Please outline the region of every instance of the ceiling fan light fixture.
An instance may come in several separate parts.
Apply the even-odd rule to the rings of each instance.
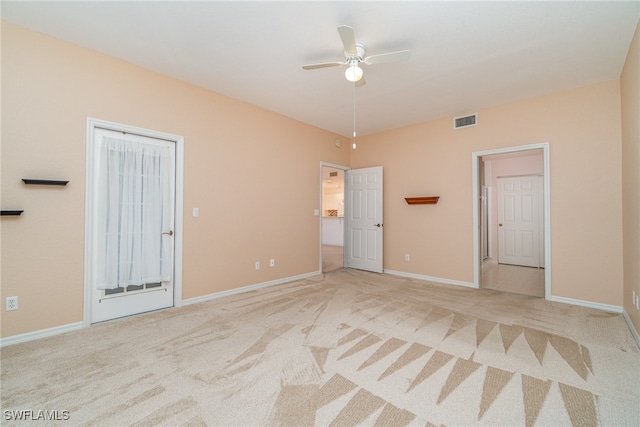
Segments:
[[[348,81],[353,82],[355,82],[360,81],[363,75],[363,71],[358,65],[357,60],[353,60],[350,65],[345,71],[345,76]]]

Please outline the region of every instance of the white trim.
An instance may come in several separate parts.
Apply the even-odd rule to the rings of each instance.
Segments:
[[[350,167],[336,164],[328,162],[321,161],[320,163],[321,169],[324,165],[324,167],[328,167],[336,169],[346,170],[350,170],[352,168]]]
[[[247,292],[263,288],[282,284],[315,276],[320,275],[321,271],[316,271],[312,272],[306,273],[300,275],[283,278],[251,285],[201,296],[182,300],[182,305],[185,306],[233,295]]]
[[[622,312],[623,316],[640,350],[640,335],[636,329],[635,328],[626,310],[623,307]]]
[[[178,307],[182,306],[182,283],[183,251],[184,195],[184,136],[179,136],[176,142],[176,160],[175,177],[176,181],[175,186],[175,200],[174,227],[175,231],[174,248],[174,307]]]
[[[584,307],[597,309],[610,312],[619,313],[623,313],[623,307],[619,306],[611,305],[582,300],[579,300],[571,298],[556,296],[552,296],[547,300],[554,302],[558,302],[566,304],[575,305]]]
[[[495,149],[475,152],[472,153],[472,180],[473,214],[473,254],[474,276],[473,287],[480,288],[481,270],[481,255],[479,245],[479,192],[478,169],[480,157],[491,155],[533,150],[542,149],[543,153],[543,165],[544,187],[543,193],[544,201],[543,213],[544,241],[545,294],[545,298],[549,300],[552,294],[551,271],[551,223],[550,202],[551,198],[550,189],[550,146],[549,142],[542,142],[533,144]]]
[[[467,287],[472,288],[476,288],[473,283],[469,282],[455,280],[430,276],[422,275],[411,273],[385,269],[383,273],[387,274],[421,280],[443,284],[453,285]]]
[[[77,322],[50,328],[26,333],[16,335],[0,339],[0,347],[10,346],[16,344],[35,340],[82,329],[84,326],[83,322]]]
[[[83,324],[86,328],[91,325],[91,290],[89,286],[92,269],[92,264],[89,259],[89,249],[92,244],[91,206],[93,206],[93,199],[94,191],[87,187],[94,182],[93,178],[91,163],[94,157],[93,133],[95,128],[99,128],[140,135],[147,137],[171,141],[176,144],[175,195],[175,223],[174,254],[175,258],[174,273],[174,307],[182,306],[182,266],[183,244],[184,162],[184,136],[173,134],[87,117],[86,135],[85,186],[84,274],[84,295]]]

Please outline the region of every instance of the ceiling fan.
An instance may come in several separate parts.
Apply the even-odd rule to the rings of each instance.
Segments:
[[[368,56],[365,56],[365,48],[361,43],[356,43],[353,29],[348,26],[340,26],[337,28],[344,47],[344,52],[345,62],[330,62],[305,65],[301,68],[308,70],[345,65],[349,65],[345,72],[345,76],[348,81],[353,82],[358,86],[365,84],[363,76],[363,70],[358,65],[362,63],[368,65],[372,65],[381,63],[406,61],[410,58],[411,54],[410,50],[405,50]]]

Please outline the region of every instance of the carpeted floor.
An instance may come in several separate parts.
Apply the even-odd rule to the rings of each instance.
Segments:
[[[33,416],[53,414],[69,420],[41,422],[36,425],[126,426],[131,425],[259,426],[272,425],[317,426],[463,426],[476,425],[507,426],[640,426],[640,352],[622,316],[521,295],[432,284],[417,280],[350,270],[342,268],[320,276],[202,303],[109,322],[67,334],[1,349],[2,425],[34,425],[32,421],[18,422],[8,418],[29,409]]]

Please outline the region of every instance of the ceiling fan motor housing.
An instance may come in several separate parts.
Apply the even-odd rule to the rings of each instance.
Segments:
[[[359,62],[363,62],[363,58],[365,57],[365,52],[366,52],[365,48],[362,44],[358,43],[356,43],[356,54],[351,54],[345,50],[344,51],[344,55],[348,62],[354,59],[355,59]]]

